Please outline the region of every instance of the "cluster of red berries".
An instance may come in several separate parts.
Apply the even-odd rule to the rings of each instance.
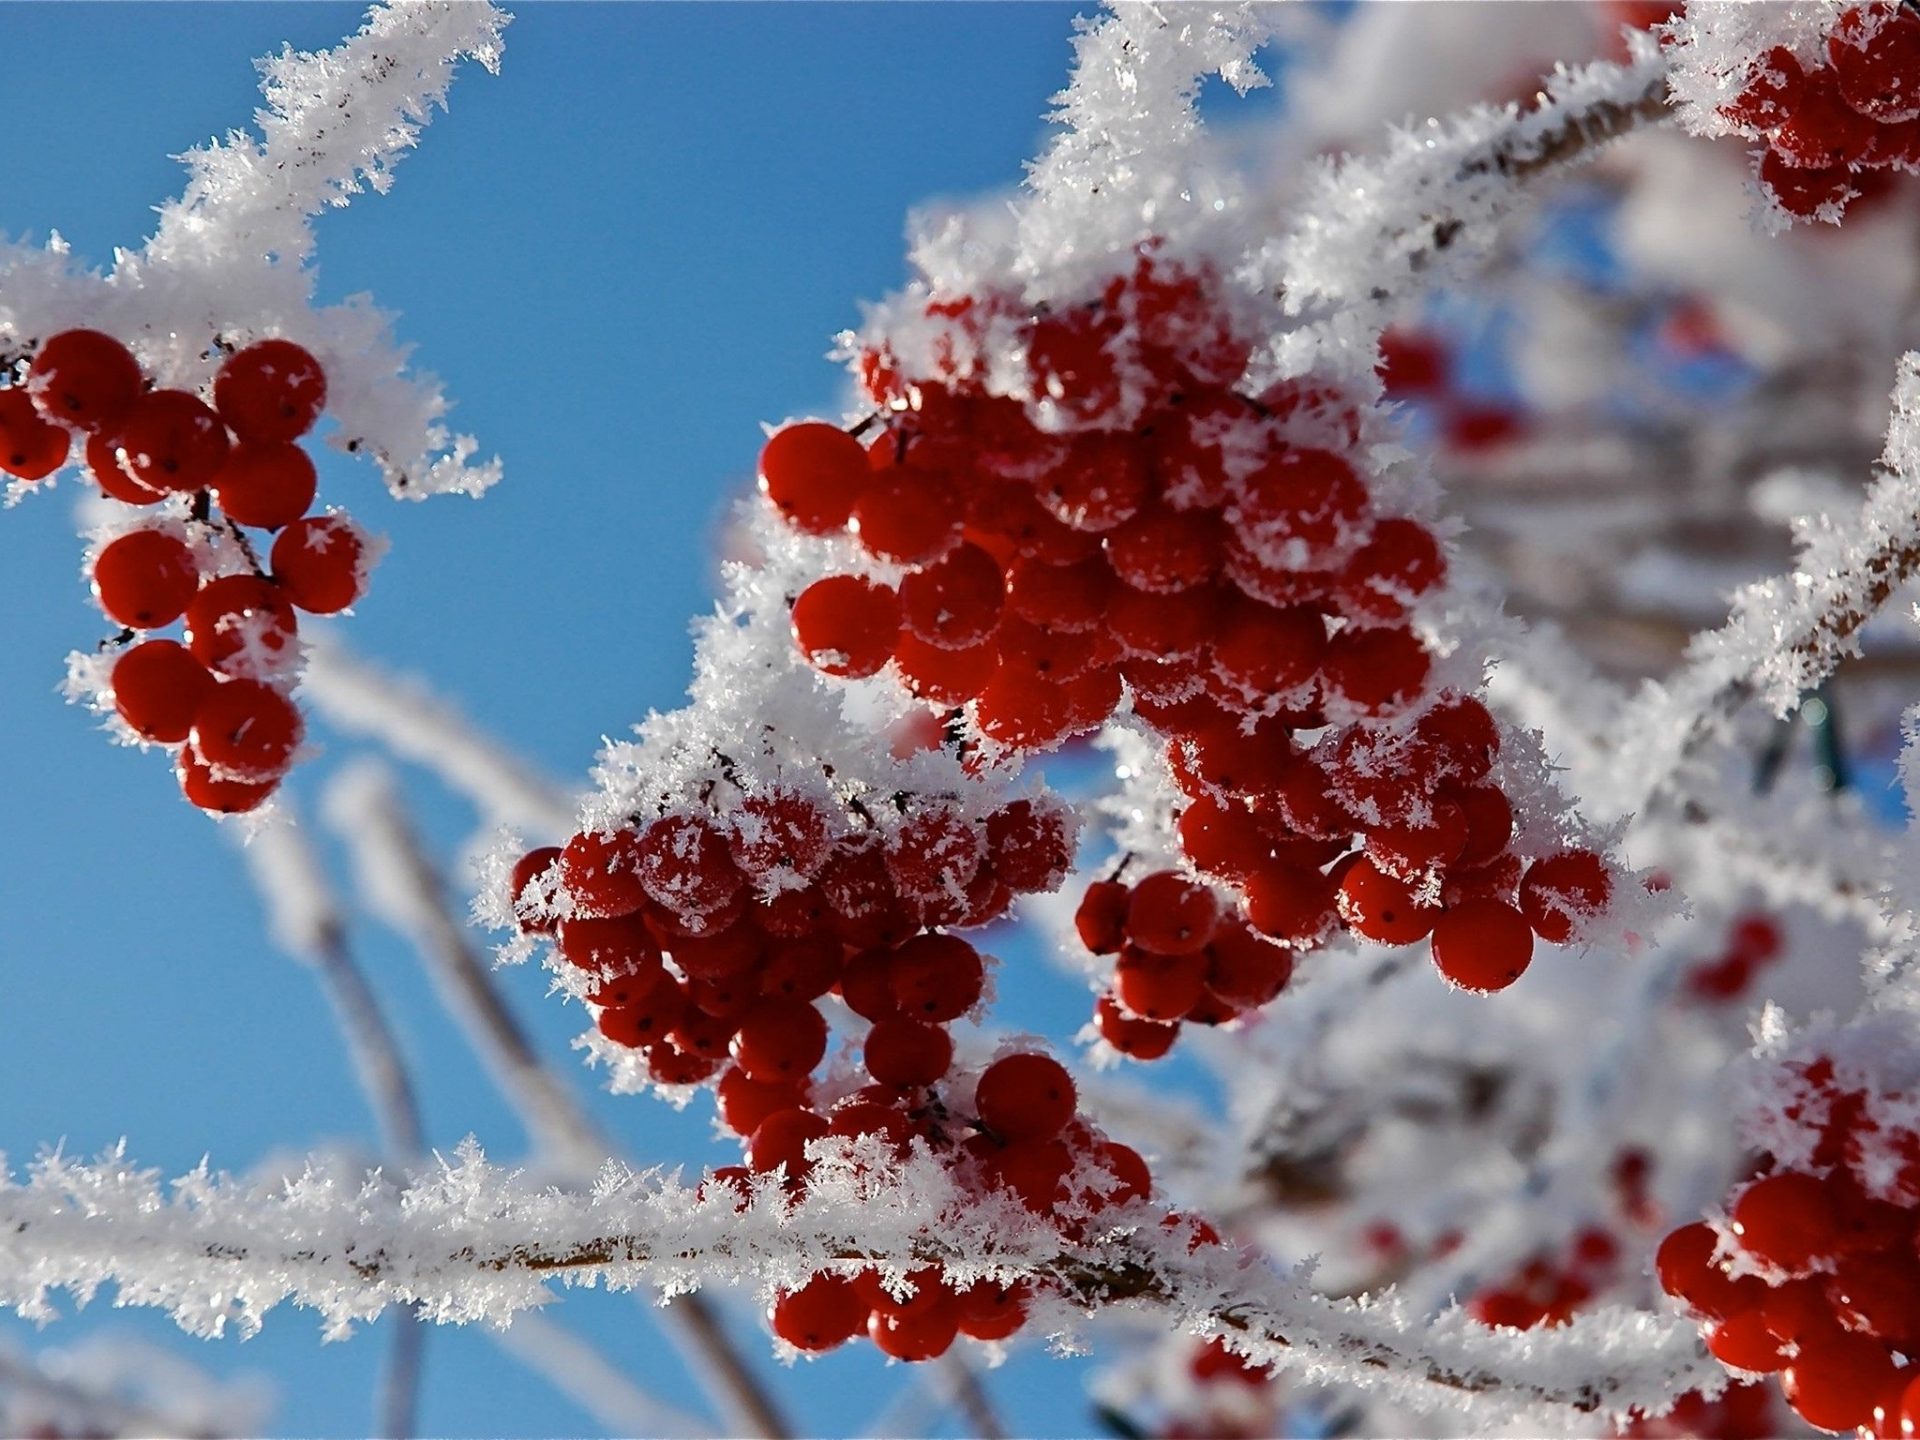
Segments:
[[[1483,1324],[1521,1329],[1565,1324],[1600,1291],[1614,1282],[1621,1246],[1610,1231],[1592,1225],[1575,1236],[1564,1259],[1551,1255],[1537,1255],[1526,1261],[1508,1280],[1475,1294],[1468,1303],[1468,1312]]]
[[[1760,180],[1786,212],[1803,218],[1826,212],[1835,215],[1887,171],[1920,172],[1920,16],[1904,4],[1877,2],[1844,10],[1826,39],[1824,55],[1810,60],[1784,46],[1773,47],[1753,64],[1738,96],[1720,107],[1721,116],[1768,147],[1759,165]]]
[[[1738,916],[1729,928],[1724,947],[1717,956],[1698,965],[1686,978],[1687,989],[1694,997],[1711,1002],[1729,1000],[1744,994],[1759,970],[1780,958],[1784,942],[1779,923],[1772,917],[1758,911]]]
[[[1575,850],[1526,863],[1512,851],[1513,810],[1490,774],[1501,740],[1493,718],[1475,698],[1429,692],[1430,654],[1410,623],[1413,607],[1445,580],[1446,559],[1434,533],[1413,518],[1378,513],[1359,463],[1360,412],[1329,385],[1289,380],[1255,396],[1236,390],[1251,351],[1210,274],[1168,266],[1151,246],[1091,304],[1034,313],[1001,296],[930,303],[926,319],[943,328],[923,382],[906,379],[895,356],[870,350],[860,364],[883,424],[870,445],[824,423],[793,425],[772,436],[760,459],[761,489],[790,527],[814,536],[851,531],[873,560],[872,573],[827,575],[793,598],[792,629],[801,652],[823,673],[855,679],[891,670],[960,733],[1016,753],[1037,750],[1103,724],[1124,702],[1161,735],[1187,807],[1179,819],[1181,848],[1197,871],[1240,892],[1247,923],[1231,925],[1204,883],[1151,876],[1141,915],[1165,902],[1197,916],[1192,933],[1144,942],[1115,927],[1113,910],[1135,904],[1109,889],[1088,898],[1096,951],[1123,950],[1118,1004],[1102,1002],[1101,1028],[1134,1054],[1163,1053],[1178,1019],[1224,1020],[1276,994],[1290,967],[1247,930],[1299,952],[1344,926],[1381,943],[1412,943],[1434,931],[1436,960],[1449,979],[1474,990],[1499,990],[1527,968],[1535,936],[1564,943],[1609,901],[1612,877],[1599,855]],[[989,391],[990,353],[1024,356],[1024,382]]]
[[[1057,888],[1071,864],[1071,830],[1065,810],[1018,798],[975,820],[953,801],[888,796],[895,823],[882,831],[869,800],[835,806],[793,787],[751,790],[731,806],[579,835],[521,857],[509,883],[522,930],[551,936],[559,957],[585,983],[602,1037],[639,1053],[661,1085],[715,1083],[720,1120],[744,1142],[746,1165],[715,1172],[718,1184],[776,1171],[798,1193],[814,1168],[810,1143],[873,1136],[898,1157],[917,1138],[948,1162],[959,1182],[977,1193],[1004,1193],[1069,1231],[1152,1190],[1146,1162],[1078,1116],[1074,1082],[1059,1063],[1037,1052],[1005,1055],[968,1083],[954,1075],[950,1025],[977,1006],[986,987],[984,957],[952,930],[1000,917],[1014,895]],[[1029,1287],[978,1286],[959,1292],[929,1271],[904,1301],[886,1292],[876,1276],[824,1274],[775,1303],[774,1332],[801,1349],[828,1349],[862,1332],[895,1359],[921,1360],[943,1353],[957,1335],[1002,1339],[1023,1322]],[[831,1097],[814,1084],[830,1032],[818,1002],[831,993],[869,1025],[861,1050],[868,1085]]]
[[[1788,1067],[1792,1097],[1780,1113],[1812,1142],[1800,1164],[1773,1166],[1734,1193],[1723,1223],[1692,1222],[1667,1235],[1656,1256],[1660,1286],[1698,1318],[1711,1353],[1735,1370],[1778,1375],[1785,1400],[1807,1423],[1836,1433],[1861,1428],[1882,1436],[1911,1436],[1920,1430],[1920,1257],[1916,1257],[1916,1221],[1920,1221],[1920,1131],[1891,1130],[1873,1116],[1870,1093],[1838,1084],[1833,1064],[1824,1058]]]
[[[253,810],[272,794],[293,760],[305,727],[289,692],[298,679],[297,610],[326,614],[343,610],[362,594],[369,549],[365,536],[343,514],[308,515],[316,496],[316,469],[299,442],[325,407],[326,377],[308,351],[286,340],[263,340],[227,356],[213,383],[210,403],[189,391],[151,387],[135,357],[120,341],[98,331],[72,329],[40,344],[21,383],[0,391],[0,467],[24,480],[40,480],[63,466],[78,436],[90,471],[106,496],[130,506],[149,507],[180,497],[164,516],[118,532],[90,559],[93,592],[105,616],[141,640],[121,653],[110,672],[114,706],[126,725],[144,740],[178,748],[176,772],[185,797],[202,809],[223,814]],[[265,572],[240,527],[277,531]],[[219,557],[229,538],[249,564],[237,572]],[[178,620],[185,623],[181,641],[150,636]]]

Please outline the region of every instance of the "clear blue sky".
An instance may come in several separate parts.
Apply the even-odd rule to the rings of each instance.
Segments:
[[[504,74],[465,73],[392,192],[321,220],[319,257],[325,297],[370,290],[458,401],[457,422],[506,459],[508,480],[485,500],[393,505],[368,468],[330,466],[325,498],[346,505],[395,543],[349,633],[365,654],[419,671],[557,777],[582,776],[601,737],[678,698],[688,673],[687,619],[712,596],[708,538],[716,515],[749,475],[761,420],[832,405],[839,375],[822,357],[834,332],[903,278],[902,223],[916,203],[1012,185],[1041,137],[1046,99],[1064,80],[1073,5],[525,5],[509,32]],[[65,652],[103,633],[84,596],[69,488],[1,514],[0,749],[10,821],[0,827],[0,902],[9,950],[0,1019],[0,1143],[17,1165],[48,1141],[88,1154],[125,1136],[136,1157],[176,1174],[206,1155],[228,1168],[373,1132],[311,977],[268,946],[239,859],[216,827],[177,799],[160,757],[113,748],[55,694]],[[58,231],[89,258],[138,241],[181,175],[168,156],[248,118],[257,100],[250,59],[288,42],[321,48],[359,24],[355,4],[144,6],[6,4],[0,11],[13,123],[0,129],[0,228],[15,238]],[[280,1388],[277,1428],[306,1435],[364,1432],[382,1336],[322,1347],[312,1315],[282,1310],[257,1341],[189,1342],[158,1316],[96,1306],[41,1337],[56,1344],[103,1326],[165,1340],[216,1373],[264,1370]],[[520,1156],[525,1142],[405,952],[369,922],[354,937],[418,1064],[431,1142],[447,1148],[471,1131],[498,1157]],[[591,1433],[594,1423],[471,1333],[432,1334],[422,1424],[432,1434]],[[692,1404],[678,1366],[632,1300],[582,1292],[555,1312],[664,1395]],[[1084,1434],[1083,1363],[1051,1361],[1029,1347],[988,1382],[1022,1432]],[[802,1423],[841,1432],[869,1418],[892,1383],[864,1347],[800,1371]],[[705,1114],[596,1095],[596,1112],[640,1154],[673,1160],[731,1159],[707,1143]],[[1065,1036],[1084,1018],[1085,995],[1027,963],[1008,998],[1027,1025]],[[575,1023],[528,969],[506,976],[517,1006],[564,1068]],[[407,777],[438,843],[454,844],[471,817],[425,776]],[[329,754],[292,785],[310,812],[314,779],[356,747],[325,734]]]

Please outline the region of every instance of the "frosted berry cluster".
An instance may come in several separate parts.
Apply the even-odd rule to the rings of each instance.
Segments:
[[[1292,958],[1343,929],[1384,944],[1433,938],[1436,963],[1452,982],[1479,991],[1503,989],[1528,967],[1536,936],[1562,944],[1609,902],[1613,877],[1598,854],[1577,850],[1526,861],[1513,851],[1513,808],[1490,774],[1502,739],[1479,700],[1431,686],[1432,657],[1411,617],[1447,576],[1444,549],[1426,524],[1376,507],[1360,445],[1361,411],[1330,384],[1291,379],[1252,396],[1236,389],[1251,351],[1208,274],[1172,266],[1150,246],[1090,304],[1025,311],[1004,295],[930,302],[926,379],[909,380],[891,351],[864,351],[861,376],[880,408],[867,441],[824,423],[794,424],[771,437],[760,459],[761,490],[790,527],[808,535],[853,537],[866,565],[817,579],[794,598],[791,626],[800,652],[824,674],[853,679],[892,671],[982,763],[1039,750],[1103,724],[1126,705],[1160,737],[1184,802],[1177,839],[1198,878],[1167,872],[1098,887],[1082,908],[1082,931],[1095,953],[1120,955],[1114,993],[1099,1002],[1098,1026],[1119,1049],[1141,1057],[1164,1052],[1182,1019],[1218,1023],[1264,1003],[1285,985]],[[1001,374],[1006,353],[1023,357],[1017,377]]]
[[[1903,4],[1877,3],[1845,9],[1826,37],[1823,54],[1807,55],[1777,45],[1754,61],[1737,96],[1720,107],[1719,114],[1742,134],[1766,144],[1759,166],[1759,179],[1781,208],[1795,217],[1834,219],[1886,171],[1920,172],[1920,16]]]
[[[730,804],[578,835],[520,858],[510,882],[521,929],[551,937],[561,970],[583,990],[604,1041],[642,1056],[653,1080],[668,1087],[713,1083],[721,1122],[743,1141],[745,1165],[715,1172],[714,1183],[731,1184],[772,1172],[798,1194],[816,1163],[809,1146],[874,1136],[899,1157],[917,1140],[946,1162],[965,1189],[1005,1195],[1069,1234],[1106,1209],[1149,1196],[1152,1178],[1143,1159],[1078,1116],[1076,1086],[1060,1063],[1038,1052],[1008,1053],[977,1073],[956,1070],[949,1027],[982,1002],[988,962],[968,940],[952,932],[1001,917],[1014,895],[1058,888],[1071,861],[1070,815],[1046,803],[1018,798],[976,816],[957,797],[837,795],[829,789],[730,787]],[[1027,1286],[956,1289],[930,1271],[903,1300],[872,1275],[824,1274],[774,1304],[774,1332],[803,1350],[831,1349],[859,1332],[899,1360],[933,1359],[961,1335],[998,1340],[1018,1329],[1027,1308]],[[830,1036],[823,1001],[831,994],[868,1025],[859,1052],[864,1076],[820,1078]]]
[[[1786,1401],[1807,1424],[1837,1433],[1864,1427],[1876,1435],[1911,1436],[1920,1425],[1920,1258],[1916,1258],[1916,1221],[1920,1221],[1920,1134],[1909,1093],[1842,1078],[1833,1060],[1823,1057],[1787,1065],[1779,1083],[1771,1154],[1760,1172],[1729,1195],[1725,1216],[1687,1224],[1669,1234],[1658,1249],[1655,1267],[1661,1287],[1697,1317],[1711,1353],[1736,1371],[1777,1375]]]
[[[316,468],[298,441],[316,423],[327,399],[325,371],[305,348],[284,340],[263,340],[227,356],[206,398],[184,390],[153,387],[130,350],[113,337],[88,329],[57,333],[37,348],[21,382],[0,391],[0,468],[28,483],[44,479],[63,466],[77,440],[94,480],[108,498],[155,514],[119,527],[88,559],[93,593],[106,618],[123,628],[111,670],[111,700],[121,720],[142,740],[176,748],[176,773],[185,798],[210,813],[253,811],[273,793],[295,758],[305,727],[291,693],[298,679],[297,611],[328,615],[348,607],[364,590],[370,542],[344,514],[310,515],[317,491]],[[244,526],[276,533],[264,568]],[[154,634],[178,622],[184,627],[178,640]]]

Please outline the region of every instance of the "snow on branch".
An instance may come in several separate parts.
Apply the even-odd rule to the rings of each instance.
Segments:
[[[1601,1312],[1544,1335],[1492,1334],[1456,1311],[1424,1327],[1390,1302],[1331,1300],[1313,1293],[1304,1272],[1282,1277],[1233,1252],[1160,1241],[1150,1211],[1132,1217],[1136,1224],[1075,1245],[1011,1205],[963,1202],[933,1158],[920,1151],[895,1179],[880,1179],[871,1138],[820,1159],[805,1199],[789,1204],[776,1177],[761,1177],[750,1195],[712,1182],[696,1191],[666,1177],[609,1167],[589,1196],[539,1188],[489,1164],[471,1142],[437,1172],[403,1187],[377,1172],[357,1182],[325,1166],[267,1185],[198,1170],[169,1184],[115,1152],[90,1165],[52,1154],[0,1187],[0,1299],[33,1318],[51,1314],[50,1294],[64,1289],[84,1300],[112,1281],[120,1303],[164,1307],[191,1333],[257,1332],[268,1311],[285,1302],[317,1309],[334,1335],[404,1302],[435,1321],[508,1323],[516,1312],[550,1301],[549,1282],[681,1292],[712,1283],[789,1285],[811,1272],[874,1266],[895,1285],[918,1266],[940,1265],[955,1283],[1034,1276],[1062,1299],[1051,1319],[1071,1324],[1070,1312],[1125,1303],[1153,1308],[1178,1326],[1215,1334],[1256,1363],[1297,1365],[1311,1378],[1375,1386],[1424,1409],[1473,1407],[1477,1419],[1617,1414],[1725,1381],[1682,1323],[1641,1313]]]
[[[1416,284],[1431,286],[1441,280],[1440,266],[1459,270],[1487,252],[1526,180],[1595,155],[1607,142],[1668,115],[1666,62],[1651,36],[1637,34],[1628,61],[1559,69],[1544,82],[1532,108],[1479,106],[1447,121],[1436,119],[1396,132],[1383,155],[1360,156],[1323,168],[1300,199],[1300,220],[1290,232],[1267,243],[1251,264],[1254,275],[1281,295],[1288,313],[1304,315],[1346,335],[1385,323],[1377,312],[1404,299]],[[1372,366],[1372,345],[1365,345],[1366,366]],[[1279,344],[1299,344],[1299,335]]]
[[[336,727],[378,740],[399,758],[422,765],[472,801],[487,824],[505,826],[544,837],[563,836],[571,831],[577,801],[491,737],[481,732],[451,704],[411,676],[394,673],[356,655],[329,630],[310,643],[301,694]]]
[[[1665,681],[1651,681],[1618,718],[1612,755],[1614,784],[1604,790],[1623,813],[1640,809],[1667,784],[1701,745],[1725,731],[1735,710],[1752,699],[1782,717],[1846,659],[1859,653],[1858,632],[1902,587],[1920,573],[1920,352],[1908,352],[1899,363],[1885,448],[1874,481],[1858,514],[1841,523],[1821,514],[1799,524],[1800,559],[1791,573],[1747,586],[1737,593],[1727,624],[1690,642],[1686,667]]]
[[[443,108],[458,61],[470,57],[497,74],[502,50],[501,33],[511,17],[482,0],[412,0],[374,8],[358,33],[330,52],[294,52],[290,46],[260,62],[265,109],[255,115],[263,140],[238,131],[186,154],[189,181],[181,198],[162,207],[160,225],[146,249],[149,262],[186,267],[216,265],[230,258],[272,256],[284,264],[303,264],[313,251],[311,219],[328,206],[343,206],[365,186],[383,195],[392,184],[392,168],[416,143],[434,108]]]

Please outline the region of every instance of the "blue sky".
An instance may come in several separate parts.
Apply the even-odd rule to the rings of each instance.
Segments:
[[[393,505],[369,468],[329,464],[322,493],[391,537],[394,547],[348,632],[367,656],[419,672],[555,777],[581,777],[600,739],[681,695],[690,654],[686,621],[711,598],[714,519],[749,478],[762,420],[831,406],[840,377],[823,358],[832,334],[904,277],[901,231],[915,204],[1012,185],[1045,131],[1040,116],[1066,73],[1072,5],[526,5],[510,30],[504,74],[466,73],[393,190],[320,221],[322,297],[371,291],[458,403],[456,423],[506,459],[508,480],[485,500]],[[240,860],[216,827],[178,800],[160,757],[113,748],[55,694],[65,652],[102,634],[79,575],[70,486],[1,514],[0,747],[12,822],[0,827],[0,901],[10,953],[0,1023],[0,1144],[17,1165],[50,1141],[89,1154],[125,1136],[137,1158],[176,1174],[206,1156],[228,1169],[373,1133],[317,986],[266,942]],[[358,25],[359,7],[337,4],[150,6],[9,4],[0,13],[14,123],[0,130],[0,230],[37,239],[56,228],[88,258],[140,240],[181,176],[170,155],[249,118],[258,99],[250,60],[281,43],[320,48]],[[276,1427],[308,1435],[364,1432],[381,1337],[323,1347],[313,1316],[283,1310],[255,1341],[189,1342],[159,1316],[95,1306],[35,1339],[9,1320],[0,1337],[56,1345],[103,1327],[163,1340],[218,1374],[265,1371],[280,1389]],[[498,1157],[521,1155],[525,1141],[405,950],[368,921],[352,937],[416,1062],[431,1142],[446,1149],[471,1131]],[[590,1434],[594,1423],[472,1333],[432,1335],[421,1424],[433,1434]],[[668,1398],[693,1405],[679,1366],[631,1299],[575,1294],[555,1313]],[[988,1384],[1024,1433],[1086,1433],[1081,1362],[1049,1361],[1029,1347]],[[805,1429],[844,1432],[874,1415],[892,1384],[864,1348],[807,1368],[792,1383]],[[705,1114],[595,1095],[595,1112],[637,1154],[674,1161],[731,1158],[707,1143]],[[1085,995],[1025,964],[1007,1002],[1028,1026],[1065,1035],[1084,1017]],[[526,970],[505,979],[516,1006],[563,1068],[575,1021]],[[444,854],[471,826],[466,809],[417,772],[407,782]],[[310,813],[315,780],[356,746],[324,733],[329,752],[292,783]]]

